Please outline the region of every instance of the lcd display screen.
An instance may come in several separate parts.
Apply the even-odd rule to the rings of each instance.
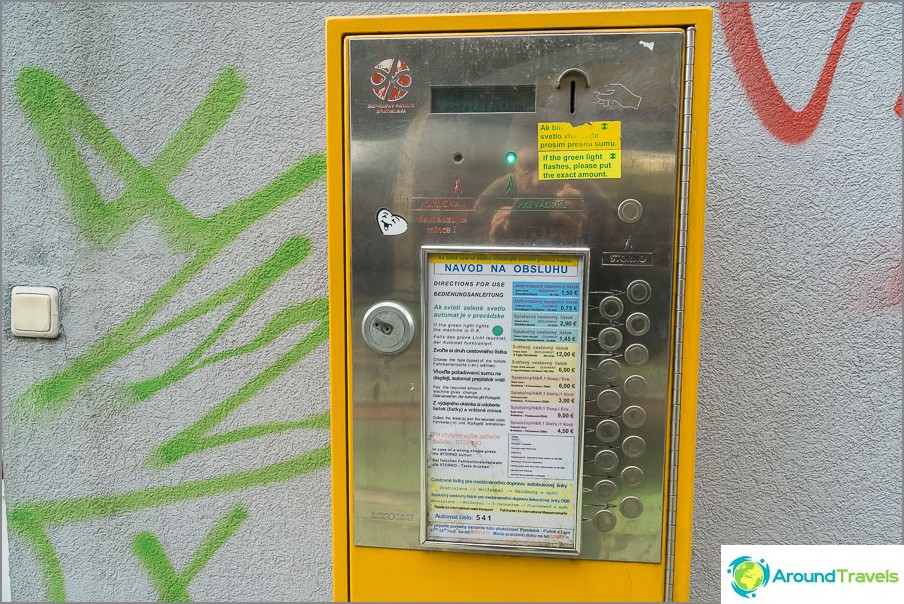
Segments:
[[[511,113],[534,112],[536,104],[536,91],[535,86],[523,86],[510,85],[506,86],[431,86],[431,113]]]

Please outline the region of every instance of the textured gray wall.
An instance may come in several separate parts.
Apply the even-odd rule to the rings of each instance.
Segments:
[[[328,347],[322,342],[326,239],[323,169],[323,20],[327,15],[581,8],[616,5],[565,3],[314,3],[309,4],[3,5],[3,448],[10,519],[12,590],[18,601],[62,597],[77,600],[322,600],[331,598],[329,474],[327,469]],[[727,44],[750,33],[733,12],[715,13],[691,596],[714,601],[718,593],[720,543],[889,543],[901,540],[901,4],[866,4],[854,21],[842,51],[821,120],[756,114],[754,104],[769,101],[768,80],[731,60]],[[796,112],[808,104],[848,7],[844,4],[758,4],[750,7],[757,41],[779,92]],[[14,285],[52,285],[61,289],[63,335],[58,341],[18,340],[8,333],[9,289]],[[222,211],[242,203],[253,206],[274,188],[254,221]],[[192,149],[180,163],[168,144],[192,114],[197,116],[178,149]],[[261,293],[247,300],[225,288],[242,278],[239,291]]]

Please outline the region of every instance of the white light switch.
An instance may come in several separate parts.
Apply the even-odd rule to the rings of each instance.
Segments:
[[[11,328],[13,335],[22,337],[55,338],[59,335],[59,298],[58,289],[51,287],[39,287],[17,286],[12,288],[11,297]]]

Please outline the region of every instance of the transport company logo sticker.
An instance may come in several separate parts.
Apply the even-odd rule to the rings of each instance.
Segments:
[[[381,102],[368,103],[368,108],[379,114],[404,114],[415,107],[415,103],[406,103],[400,102],[408,93],[413,83],[413,78],[408,64],[401,59],[389,58],[378,62],[371,70],[369,81],[373,93]]]
[[[375,65],[371,74],[370,80],[374,94],[381,100],[392,102],[398,101],[405,97],[412,82],[412,77],[408,66],[403,60],[390,58],[382,61]]]

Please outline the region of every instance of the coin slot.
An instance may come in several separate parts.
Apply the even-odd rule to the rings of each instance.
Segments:
[[[572,80],[570,86],[570,113],[574,115],[575,109],[575,96],[576,84],[575,80]]]

